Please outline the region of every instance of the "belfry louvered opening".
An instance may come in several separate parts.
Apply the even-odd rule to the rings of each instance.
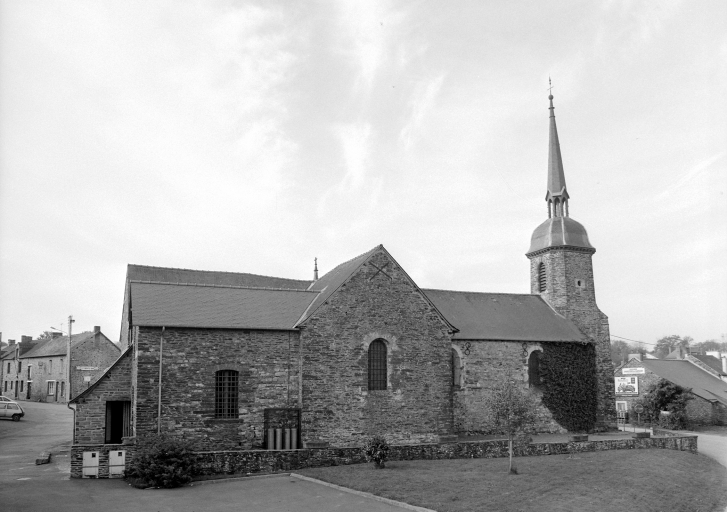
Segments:
[[[544,263],[541,262],[538,266],[538,289],[541,293],[546,291],[547,284],[546,275],[546,271]]]
[[[385,342],[381,340],[375,340],[369,345],[368,360],[369,364],[368,369],[368,390],[387,390],[387,350]]]
[[[215,393],[215,418],[238,418],[238,372],[233,370],[222,370],[216,372]]]

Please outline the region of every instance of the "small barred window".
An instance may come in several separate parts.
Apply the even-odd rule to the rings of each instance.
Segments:
[[[368,354],[368,390],[387,390],[387,350],[385,342],[381,340],[375,340],[370,344]]]
[[[547,284],[546,277],[546,271],[544,263],[541,262],[538,267],[538,289],[541,294],[546,291]]]
[[[462,368],[460,356],[456,350],[452,348],[452,371],[453,369],[452,380],[453,386],[461,387],[462,383]]]
[[[528,379],[530,387],[539,388],[542,386],[542,382],[540,368],[540,363],[541,351],[537,350],[531,353],[528,360]]]
[[[238,392],[239,388],[238,377],[238,372],[233,370],[222,370],[216,372],[215,387],[215,418],[238,418]]]

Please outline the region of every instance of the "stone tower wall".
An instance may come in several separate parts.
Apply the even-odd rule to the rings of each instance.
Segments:
[[[615,421],[615,397],[613,387],[613,364],[611,358],[610,335],[608,317],[598,309],[596,302],[592,260],[592,252],[560,248],[546,251],[531,257],[531,293],[539,293],[538,282],[538,269],[540,262],[544,263],[546,270],[546,292],[540,294],[557,312],[568,318],[591,340],[596,344],[596,352],[598,375],[598,408],[597,415],[601,421]]]

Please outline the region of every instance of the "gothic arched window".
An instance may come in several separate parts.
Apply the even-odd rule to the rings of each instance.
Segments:
[[[387,347],[383,340],[377,339],[370,344],[368,352],[368,390],[387,390]]]
[[[538,350],[531,352],[528,361],[528,381],[530,387],[539,388],[543,385],[542,384],[540,369],[540,361],[541,351]]]
[[[544,263],[541,262],[538,266],[538,289],[540,293],[546,292],[547,286],[546,269]]]

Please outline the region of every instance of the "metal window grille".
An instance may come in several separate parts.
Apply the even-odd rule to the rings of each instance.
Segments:
[[[544,263],[540,263],[538,267],[538,276],[539,292],[545,292],[547,283],[546,280],[546,271]]]
[[[233,370],[221,370],[216,373],[215,400],[215,418],[237,418],[239,409],[238,406],[238,372]]]
[[[381,340],[374,340],[369,347],[368,360],[369,364],[368,373],[368,390],[387,390],[387,353],[386,344]]]

